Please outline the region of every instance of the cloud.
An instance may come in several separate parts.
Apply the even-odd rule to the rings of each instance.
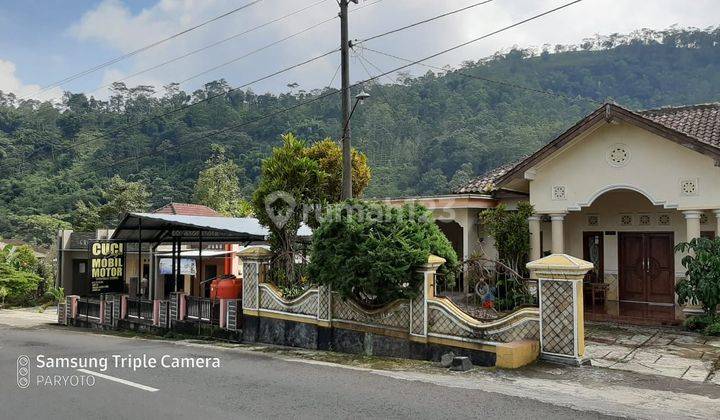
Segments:
[[[664,29],[672,25],[704,27],[714,24],[720,12],[720,3],[715,0],[697,0],[690,2],[663,0],[632,2],[625,0],[604,0],[601,9],[597,1],[587,0],[560,11],[431,60],[434,65],[457,65],[466,60],[477,60],[507,48],[577,43],[596,34],[628,33],[641,28]],[[129,52],[237,7],[239,2],[228,0],[161,0],[145,9],[133,10],[122,0],[104,0],[85,14],[69,28],[69,34],[81,42],[98,44],[117,55]],[[568,0],[524,0],[520,1],[495,1],[430,23],[369,42],[369,47],[414,59],[420,58],[487,33],[565,3]],[[316,1],[263,0],[258,4],[142,53],[105,70],[101,80],[106,84],[120,74],[131,74],[276,18],[308,5]],[[161,85],[184,79],[336,15],[337,5],[334,0],[329,0],[300,14],[229,42],[127,81],[128,85],[143,84]],[[253,56],[189,81],[183,87],[190,91],[211,80],[222,78],[237,86],[337,47],[339,40],[339,22],[335,20]],[[349,14],[351,37],[360,39],[472,4],[478,0],[385,0]],[[297,81],[304,90],[325,87],[335,71],[339,58],[333,56],[252,86],[255,91],[285,91],[288,83]],[[366,52],[365,56],[385,71],[403,63]],[[352,79],[360,80],[368,77],[361,65],[353,65]],[[424,73],[426,69],[420,67],[413,69],[414,74]],[[372,0],[364,0],[358,6],[370,4]]]
[[[34,94],[41,89],[41,86],[34,84],[24,84],[16,74],[16,65],[10,61],[0,59],[0,91],[7,93],[14,93],[18,97],[29,96]],[[42,95],[44,99],[58,99],[63,93],[58,89],[51,89]]]

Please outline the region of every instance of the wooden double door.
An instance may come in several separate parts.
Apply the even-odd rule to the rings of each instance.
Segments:
[[[619,286],[619,300],[627,301],[673,304],[675,291],[674,256],[674,236],[672,232],[619,232],[618,237]]]

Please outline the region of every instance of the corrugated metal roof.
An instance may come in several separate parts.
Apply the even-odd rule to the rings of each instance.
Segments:
[[[259,223],[256,218],[246,218],[195,216],[151,213],[129,213],[120,224],[113,235],[113,239],[138,240],[139,226],[141,220],[143,231],[143,241],[151,241],[161,239],[158,234],[162,231],[174,231],[186,233],[185,240],[190,236],[199,238],[197,232],[202,231],[204,240],[209,241],[213,240],[218,241],[226,240],[230,242],[235,241],[265,240],[271,232]],[[304,224],[299,230],[298,235],[308,237],[312,235],[312,230]]]

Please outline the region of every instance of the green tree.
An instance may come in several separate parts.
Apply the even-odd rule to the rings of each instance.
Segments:
[[[505,264],[517,272],[522,273],[526,272],[525,264],[530,250],[530,236],[528,219],[533,213],[533,206],[527,202],[519,202],[516,210],[508,210],[505,204],[501,204],[494,208],[488,209],[480,213],[480,222],[482,227],[493,239],[499,255],[499,259]]]
[[[337,202],[341,200],[342,190],[342,169],[343,165],[342,156],[342,149],[340,145],[331,139],[325,139],[312,145],[305,150],[305,155],[319,163],[321,169],[327,174],[325,185],[322,187],[325,191],[330,202]],[[352,183],[353,197],[361,197],[363,192],[371,181],[371,170],[367,163],[367,157],[353,148],[352,151]]]
[[[102,227],[102,222],[100,214],[100,209],[96,206],[92,204],[89,205],[82,201],[78,201],[76,204],[75,209],[72,215],[72,226],[75,231],[88,232],[92,232]]]
[[[141,212],[147,210],[150,196],[144,184],[140,182],[127,182],[117,175],[110,179],[109,185],[104,195],[108,202],[100,210],[100,214],[106,223],[111,224],[117,224],[123,215],[130,212]]]
[[[472,164],[467,162],[460,166],[460,167],[455,173],[450,181],[449,186],[450,190],[454,190],[467,184],[473,179],[473,175]]]
[[[69,223],[52,216],[46,215],[32,215],[30,216],[22,216],[18,217],[18,226],[17,230],[21,232],[17,237],[29,243],[46,246],[52,244],[56,237],[59,229],[68,229],[72,226]]]
[[[267,226],[271,233],[270,241],[274,254],[272,265],[275,281],[282,286],[296,282],[298,278],[295,268],[297,233],[302,223],[306,206],[318,206],[327,202],[327,194],[320,187],[324,185],[327,175],[322,169],[319,162],[306,156],[306,146],[304,141],[297,138],[291,133],[283,136],[283,145],[273,149],[272,155],[263,161],[260,182],[253,196],[252,204],[256,216],[262,225]]]
[[[241,197],[240,180],[240,168],[236,163],[226,157],[226,150],[222,145],[212,144],[213,155],[206,162],[206,169],[201,170],[196,183],[194,193],[194,201],[214,209],[224,215],[239,217],[244,217],[252,215],[252,209],[249,203]]]

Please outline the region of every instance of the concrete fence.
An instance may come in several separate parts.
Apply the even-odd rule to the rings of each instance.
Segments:
[[[277,288],[263,281],[264,268],[272,255],[264,248],[250,248],[240,253],[243,264],[243,335],[245,340],[292,346],[389,356],[438,360],[442,353],[451,351],[470,356],[476,364],[506,367],[518,367],[534,361],[539,355],[550,360],[582,364],[584,355],[582,321],[582,288],[576,284],[588,270],[586,263],[568,256],[560,256],[536,261],[532,267],[540,278],[540,307],[520,309],[502,318],[489,322],[475,319],[448,299],[434,296],[436,270],[446,261],[433,255],[420,270],[425,280],[418,297],[412,300],[398,300],[378,309],[370,310],[323,287],[312,287],[295,299],[285,300]],[[571,316],[567,318],[567,307]]]

